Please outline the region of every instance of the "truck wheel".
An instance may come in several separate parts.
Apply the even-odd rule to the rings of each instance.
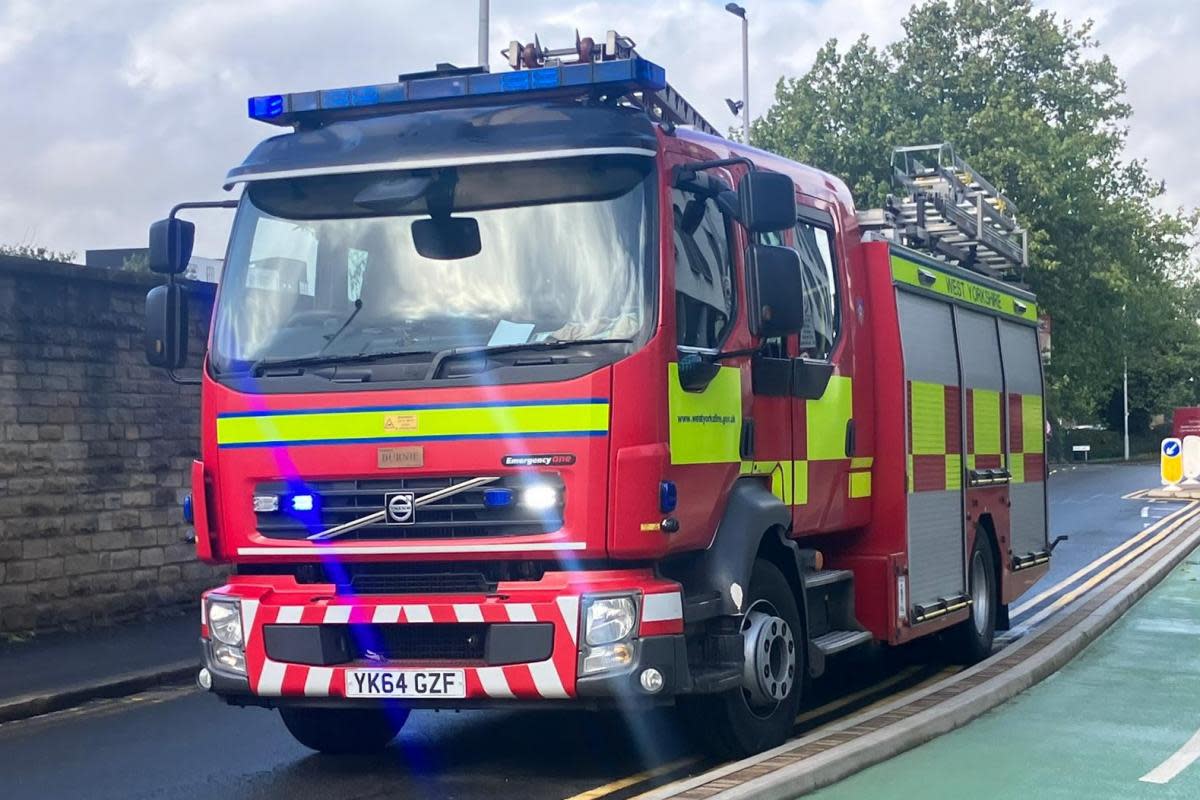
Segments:
[[[403,726],[409,714],[409,709],[353,709],[281,707],[280,714],[285,725],[294,738],[308,748],[327,754],[354,754],[378,752],[385,748]]]
[[[695,730],[703,736],[705,744],[719,755],[727,757],[743,757],[783,743],[791,732],[799,706],[805,671],[805,641],[794,592],[776,565],[761,559],[754,564],[746,612],[741,623],[744,659],[742,686],[724,693],[697,698]]]
[[[968,590],[971,603],[971,613],[967,620],[948,632],[945,639],[946,655],[954,662],[969,665],[982,661],[991,654],[996,627],[998,590],[996,568],[986,532],[980,529],[976,533],[968,569]]]

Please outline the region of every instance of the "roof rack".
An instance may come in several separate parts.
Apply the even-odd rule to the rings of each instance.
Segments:
[[[722,135],[666,82],[664,68],[637,55],[633,41],[611,30],[599,46],[591,37],[577,38],[574,48],[545,49],[537,38],[529,45],[514,41],[503,52],[513,72],[492,74],[482,67],[459,68],[449,64],[439,64],[435,70],[401,75],[392,83],[253,97],[248,100],[249,117],[274,125],[313,128],[338,120],[437,108],[453,108],[509,102],[555,99],[602,101],[641,109],[653,120],[665,125],[689,125],[715,136]]]
[[[886,235],[907,246],[926,251],[941,259],[992,277],[1019,282],[1028,263],[1027,232],[1017,222],[1015,204],[955,153],[950,143],[895,147],[892,158],[893,179],[902,196],[889,195],[884,208],[860,212],[859,225],[870,230],[886,231]]]

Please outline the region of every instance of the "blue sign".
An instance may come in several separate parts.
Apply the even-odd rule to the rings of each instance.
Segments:
[[[1164,456],[1173,457],[1180,455],[1180,441],[1177,439],[1165,439],[1162,444],[1162,450]]]

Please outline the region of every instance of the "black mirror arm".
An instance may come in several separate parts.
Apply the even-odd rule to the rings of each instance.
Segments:
[[[756,171],[756,166],[750,159],[743,157],[734,157],[732,158],[690,163],[683,165],[678,165],[673,168],[672,184],[676,186],[691,181],[698,172],[710,169],[736,165],[743,165],[750,171]]]
[[[177,385],[186,386],[197,386],[202,384],[201,379],[187,379],[179,377],[174,369],[168,369],[167,373],[171,381]]]
[[[240,200],[222,200],[220,201],[191,201],[178,203],[169,211],[168,219],[175,219],[180,211],[188,209],[236,209]],[[172,380],[177,383],[181,383],[170,369],[168,372]],[[176,275],[168,275],[168,283],[175,283]],[[195,383],[185,382],[180,385],[194,385],[200,382],[196,381]]]
[[[232,209],[238,207],[239,200],[222,200],[220,201],[199,201],[183,202],[176,205],[172,208],[167,219],[174,219],[179,211],[187,209],[226,208]]]
[[[737,350],[719,352],[711,357],[713,361],[719,361],[727,359],[758,355],[762,353],[767,343],[763,342],[759,346]]]

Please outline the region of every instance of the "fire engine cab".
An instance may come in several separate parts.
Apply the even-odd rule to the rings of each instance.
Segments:
[[[249,116],[284,130],[259,144],[226,178],[241,199],[211,204],[237,207],[202,368],[202,444],[189,505],[200,559],[232,566],[227,582],[202,596],[202,686],[234,705],[277,708],[296,739],[323,753],[383,748],[415,709],[497,705],[680,705],[711,745],[731,755],[761,751],[788,736],[808,680],[838,666],[837,654],[872,641],[895,646],[936,633],[952,656],[970,663],[988,655],[1011,602],[1048,570],[1042,388],[1034,298],[1015,283],[1025,259],[1014,207],[944,144],[896,151],[897,195],[884,210],[859,213],[839,178],[721,137],[622,36],[555,51],[512,43],[510,73],[444,66],[390,83],[250,98]],[[147,358],[173,371],[186,364],[187,288],[175,280],[190,258],[195,226],[173,215],[151,227],[151,268],[172,278],[147,298]]]

